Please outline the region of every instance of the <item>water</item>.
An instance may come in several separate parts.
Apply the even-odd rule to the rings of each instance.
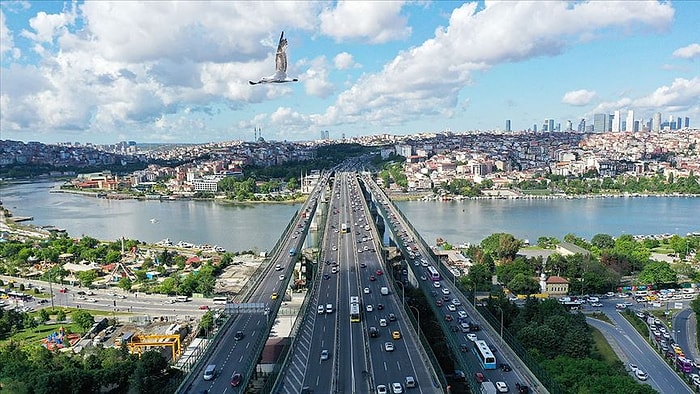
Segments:
[[[109,200],[68,194],[47,192],[56,184],[42,183],[10,185],[0,188],[0,198],[5,206],[17,216],[34,216],[33,225],[51,225],[66,229],[73,238],[87,235],[104,240],[115,240],[124,237],[149,242],[170,238],[174,243],[182,240],[198,244],[206,243],[221,246],[230,251],[254,250],[259,251],[271,249],[301,204],[228,204],[212,201],[174,201],[170,202],[123,200]],[[562,239],[568,232],[587,239],[600,232],[612,235],[676,233],[682,235],[700,230],[700,198],[668,197],[633,198],[528,200],[471,200],[447,202],[401,202],[397,204],[428,244],[435,244],[436,238],[440,237],[453,244],[478,243],[489,235],[498,232],[505,232],[534,243],[541,236],[550,236]]]

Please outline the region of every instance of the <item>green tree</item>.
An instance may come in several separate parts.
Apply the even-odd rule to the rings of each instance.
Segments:
[[[56,319],[56,320],[60,322],[61,321],[65,321],[66,317],[66,316],[65,312],[61,309],[57,312]]]
[[[639,282],[642,284],[656,284],[654,285],[664,284],[677,283],[677,274],[670,266],[667,262],[650,261],[639,274]]]
[[[513,278],[507,285],[508,289],[515,294],[524,294],[528,295],[530,294],[539,293],[539,284],[535,279],[530,276],[526,275],[522,273],[517,273]]]
[[[94,317],[87,311],[82,309],[78,309],[71,313],[72,321],[74,322],[83,329],[83,332],[87,332],[92,326],[95,322]]]
[[[126,276],[125,275],[118,283],[118,287],[122,289],[127,292],[131,290],[133,284],[130,278]]]
[[[82,271],[77,274],[77,276],[82,286],[89,287],[91,286],[93,282],[97,279],[97,272],[94,270],[85,270],[87,271]]]
[[[41,309],[38,314],[38,317],[41,324],[42,322],[42,324],[49,320],[50,318],[48,311],[45,309]]]
[[[591,242],[592,245],[602,250],[605,249],[612,249],[615,245],[615,241],[611,235],[605,234],[597,234],[592,237]]]

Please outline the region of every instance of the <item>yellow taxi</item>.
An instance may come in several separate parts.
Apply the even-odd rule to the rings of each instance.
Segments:
[[[392,334],[392,338],[395,340],[397,340],[401,338],[401,335],[399,331],[393,331]]]
[[[278,294],[279,293],[275,292],[271,294],[271,299],[274,300],[278,298]]]

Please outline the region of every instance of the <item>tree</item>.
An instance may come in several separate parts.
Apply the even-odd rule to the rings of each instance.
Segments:
[[[522,273],[517,273],[513,278],[507,285],[508,289],[515,294],[530,294],[539,293],[539,285],[537,281],[533,278]]]
[[[65,321],[66,317],[66,316],[65,312],[62,309],[57,312],[56,319],[58,321]]]
[[[212,310],[208,311],[203,315],[200,323],[200,327],[207,332],[211,329],[213,328],[214,323],[214,319],[212,311],[210,311]]]
[[[95,322],[94,317],[88,312],[82,309],[78,309],[71,313],[72,321],[79,325],[85,333],[89,330]]]
[[[648,263],[640,273],[639,276],[639,280],[641,284],[660,284],[677,283],[677,274],[670,266],[667,262],[652,261]]]
[[[613,237],[607,234],[597,234],[592,237],[591,242],[592,245],[602,250],[607,249],[612,249],[615,244]]]
[[[38,317],[41,324],[42,322],[42,324],[49,320],[50,318],[48,311],[45,309],[41,309],[38,314]]]
[[[97,279],[97,274],[95,270],[85,270],[87,271],[83,271],[79,272],[77,276],[82,286],[89,287],[91,286],[93,282]]]
[[[130,291],[133,284],[130,278],[126,276],[125,275],[118,283],[118,287],[122,289],[127,292]]]

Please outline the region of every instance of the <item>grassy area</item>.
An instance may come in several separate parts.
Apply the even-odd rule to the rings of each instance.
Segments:
[[[43,324],[33,329],[24,330],[12,336],[11,340],[19,342],[23,345],[36,346],[41,345],[41,340],[54,332],[58,332],[61,327],[63,327],[66,333],[77,333],[82,334],[82,329],[77,324],[69,323],[57,323],[55,324]]]
[[[607,315],[601,312],[595,312],[588,314],[585,316],[589,317],[606,322],[610,324],[612,324],[612,322]]]
[[[592,353],[593,357],[601,360],[608,364],[613,365],[620,362],[620,360],[602,333],[597,329],[592,327],[592,334],[594,349]]]

